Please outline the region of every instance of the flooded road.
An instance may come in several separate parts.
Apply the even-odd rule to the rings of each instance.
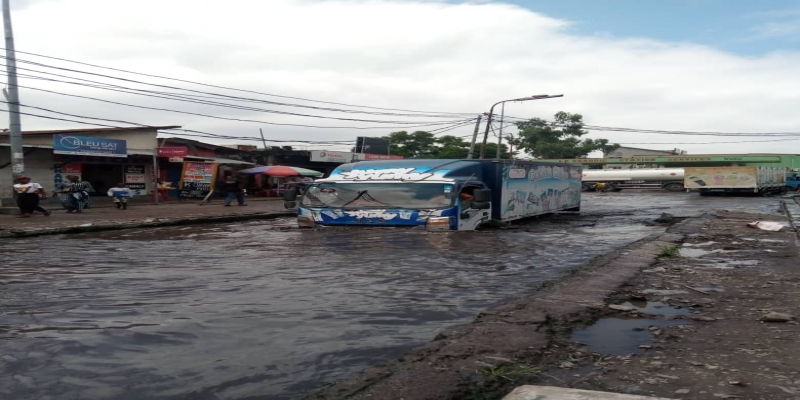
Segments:
[[[691,193],[629,192],[584,195],[582,215],[546,218],[507,230],[433,234],[420,230],[383,228],[296,230],[291,219],[248,223],[166,228],[8,240],[1,243],[0,291],[0,399],[292,399],[334,381],[344,379],[366,367],[390,360],[407,350],[431,340],[442,328],[471,321],[483,309],[533,292],[545,281],[556,279],[595,257],[665,228],[646,224],[666,211],[682,217],[716,209],[776,213],[780,198],[702,198]]]

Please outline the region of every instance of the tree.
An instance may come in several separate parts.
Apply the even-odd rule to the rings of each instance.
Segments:
[[[392,155],[399,155],[408,158],[428,158],[434,154],[436,139],[434,135],[428,132],[422,131],[416,131],[410,134],[406,131],[399,131],[392,133],[384,138],[388,139],[390,143],[390,151]]]
[[[560,111],[554,115],[554,120],[550,122],[537,118],[516,124],[519,132],[514,144],[518,148],[530,154],[535,158],[556,159],[581,158],[594,151],[600,150],[607,153],[620,147],[620,144],[610,144],[607,139],[580,139],[589,132],[583,129],[582,115]]]
[[[409,158],[457,159],[465,159],[469,152],[470,143],[463,139],[455,136],[446,135],[439,137],[435,137],[432,133],[421,131],[417,131],[410,134],[405,131],[399,131],[383,137],[391,142],[391,155],[399,155]],[[486,149],[488,155],[493,158],[497,148],[497,144],[493,143],[488,143]],[[508,147],[505,145],[501,145],[501,158],[509,158]],[[476,147],[477,153],[480,147]]]

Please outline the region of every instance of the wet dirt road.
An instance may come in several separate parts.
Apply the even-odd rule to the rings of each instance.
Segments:
[[[0,255],[4,260],[0,280],[0,399],[291,399],[370,366],[388,360],[432,339],[443,327],[469,322],[483,309],[532,292],[543,282],[557,279],[592,258],[665,228],[645,224],[666,211],[684,217],[715,209],[744,210],[775,214],[780,198],[702,198],[689,193],[629,192],[584,195],[582,215],[547,218],[507,230],[431,234],[414,229],[326,229],[311,231],[292,230],[293,220],[185,227],[9,240],[0,243]]]

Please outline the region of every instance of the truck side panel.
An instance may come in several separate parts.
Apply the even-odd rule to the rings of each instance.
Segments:
[[[684,186],[688,189],[754,189],[758,188],[759,178],[759,172],[756,167],[750,166],[742,166],[738,167],[689,167],[685,168],[685,173]]]
[[[578,165],[514,162],[509,162],[502,164],[496,164],[498,176],[493,210],[494,218],[503,221],[510,221],[578,207],[580,206],[582,167]]]

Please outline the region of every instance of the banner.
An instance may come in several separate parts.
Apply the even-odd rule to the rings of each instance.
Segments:
[[[163,147],[157,149],[157,157],[184,157],[188,155],[188,147]]]
[[[367,154],[360,153],[356,153],[354,159],[360,161],[367,160],[395,160],[404,159],[404,156],[393,155],[373,154],[365,153]]]
[[[213,163],[197,162],[185,162],[183,165],[183,170],[181,179],[179,196],[185,198],[203,198],[209,191],[214,190],[214,183],[216,175],[217,164]]]
[[[127,157],[127,149],[125,140],[78,136],[59,134],[53,135],[53,154],[60,154],[96,156],[113,157]]]
[[[347,163],[353,162],[353,153],[344,152],[326,151],[310,151],[310,161],[315,162]]]

